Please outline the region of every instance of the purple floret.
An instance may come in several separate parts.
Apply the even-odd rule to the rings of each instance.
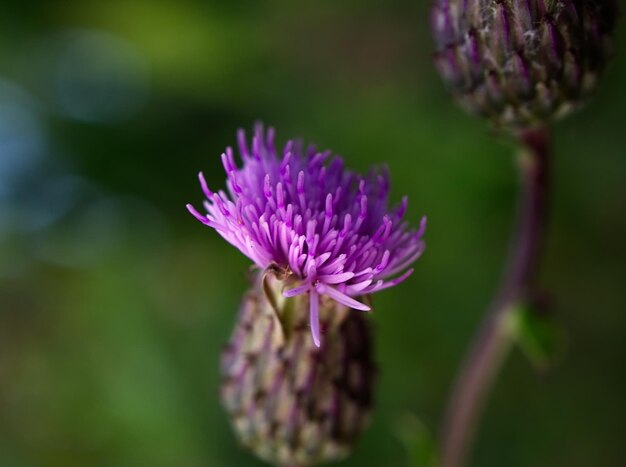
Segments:
[[[407,197],[394,209],[388,212],[389,175],[385,168],[371,170],[365,177],[345,169],[342,158],[331,156],[331,151],[318,152],[313,145],[304,150],[301,141],[289,141],[279,156],[274,146],[274,130],[257,125],[249,148],[243,130],[238,132],[238,142],[243,168],[237,167],[232,148],[227,148],[221,158],[227,175],[227,191],[211,192],[201,172],[198,177],[206,198],[204,205],[207,215],[200,214],[192,205],[187,205],[188,210],[201,222],[215,229],[223,237],[263,269],[275,264],[299,278],[299,285],[283,293],[287,297],[308,293],[310,300],[310,316],[312,336],[316,345],[321,345],[318,313],[320,296],[324,295],[350,308],[367,311],[371,308],[354,298],[376,292],[398,284],[407,278],[414,270],[408,268],[424,251],[423,236],[427,220],[423,218],[418,230],[411,230],[403,217],[407,207]]]

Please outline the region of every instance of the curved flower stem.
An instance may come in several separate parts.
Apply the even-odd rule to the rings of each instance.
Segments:
[[[508,261],[499,290],[487,312],[481,328],[475,337],[467,357],[461,368],[447,407],[441,434],[441,467],[460,467],[464,465],[485,400],[512,341],[509,316],[519,302],[529,298],[533,290],[547,214],[547,201],[549,162],[549,133],[544,127],[522,131],[517,135],[521,146],[518,162],[521,183],[521,190],[517,218],[517,227]]]

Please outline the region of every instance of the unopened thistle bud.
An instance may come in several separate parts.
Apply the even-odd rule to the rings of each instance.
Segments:
[[[614,0],[435,0],[432,10],[432,29],[436,45],[435,63],[445,83],[462,107],[471,113],[488,118],[498,126],[523,127],[547,122],[561,118],[580,106],[594,89],[611,53],[611,37],[615,24],[616,4]]]
[[[420,256],[424,248],[425,218],[417,230],[412,230],[403,218],[407,207],[406,197],[395,209],[388,209],[389,179],[386,170],[372,170],[366,177],[344,169],[342,158],[331,156],[330,151],[319,152],[311,145],[305,150],[299,141],[289,141],[280,154],[275,150],[273,129],[266,132],[258,125],[250,148],[242,131],[239,135],[239,150],[244,163],[241,169],[236,165],[232,149],[228,148],[221,158],[227,174],[228,191],[211,192],[201,173],[200,182],[206,198],[204,215],[188,205],[189,211],[204,224],[214,229],[255,263],[259,276],[258,283],[245,297],[235,331],[223,359],[223,399],[241,441],[263,458],[278,465],[306,466],[344,456],[365,424],[371,403],[373,372],[370,337],[362,312],[370,310],[368,295],[403,282],[412,272],[408,267]]]

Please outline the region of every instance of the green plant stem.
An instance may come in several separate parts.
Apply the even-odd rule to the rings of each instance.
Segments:
[[[441,467],[461,467],[465,464],[483,406],[496,376],[500,369],[511,343],[509,316],[516,304],[529,298],[535,288],[535,278],[540,256],[547,213],[547,203],[549,160],[549,133],[544,127],[519,131],[518,136],[521,147],[518,164],[521,185],[516,229],[508,261],[500,287],[471,346],[467,357],[462,365],[445,413],[440,442]]]

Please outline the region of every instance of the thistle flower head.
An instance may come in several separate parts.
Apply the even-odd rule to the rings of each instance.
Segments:
[[[432,9],[432,30],[436,45],[435,63],[445,83],[462,107],[471,113],[487,117],[499,126],[524,127],[561,118],[580,106],[593,90],[611,54],[611,41],[617,9],[615,0],[435,0]]]
[[[406,198],[394,209],[388,210],[389,176],[385,169],[373,169],[365,177],[345,169],[343,160],[327,151],[320,152],[313,146],[304,148],[301,141],[289,141],[280,153],[275,146],[273,128],[266,131],[258,124],[250,146],[241,130],[238,135],[239,151],[244,165],[237,167],[232,149],[228,147],[221,158],[227,175],[227,191],[211,192],[202,174],[198,175],[206,198],[204,215],[188,204],[188,209],[199,221],[211,227],[253,261],[260,269],[278,269],[288,286],[283,293],[287,298],[308,293],[310,300],[310,326],[315,345],[320,346],[319,310],[320,296],[328,297],[349,308],[366,311],[370,308],[356,298],[399,284],[411,274],[412,269],[407,269],[420,255],[425,247],[422,238],[425,228],[424,218],[418,230],[411,230],[403,219],[407,206]]]

